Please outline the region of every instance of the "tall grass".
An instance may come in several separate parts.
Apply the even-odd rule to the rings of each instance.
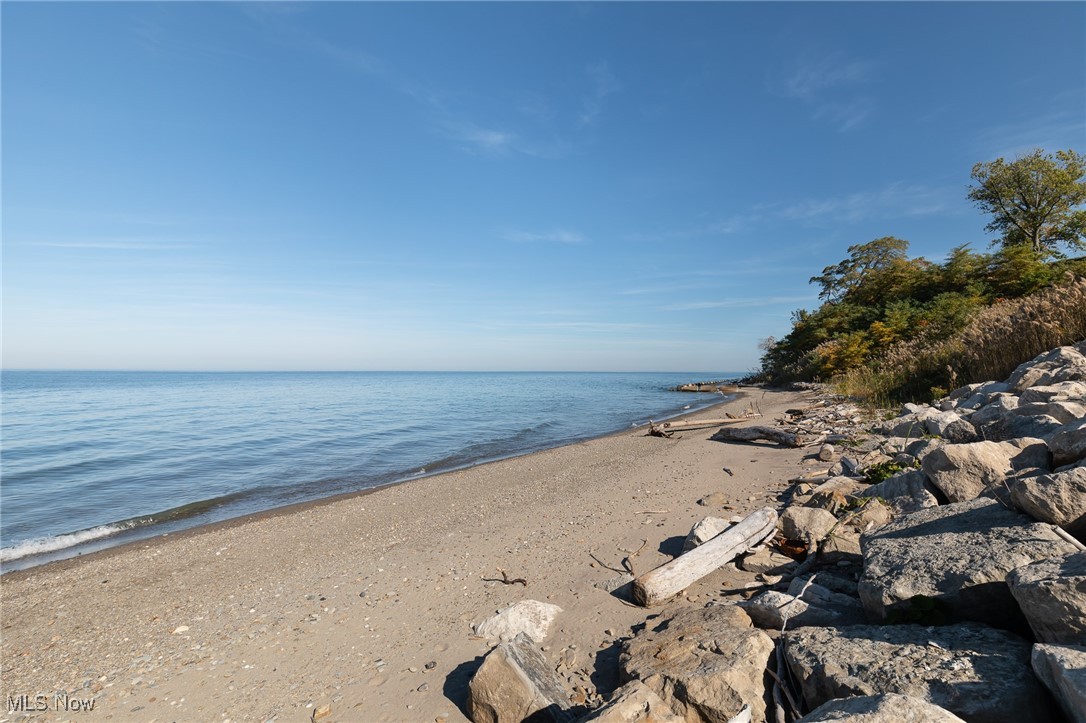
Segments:
[[[1049,287],[1026,297],[998,302],[977,312],[961,331],[944,340],[933,340],[922,336],[893,346],[872,362],[836,377],[832,382],[838,392],[874,404],[883,406],[902,401],[928,401],[964,384],[1005,379],[1020,364],[1049,349],[1086,339],[1086,278],[1069,276],[1061,284]]]

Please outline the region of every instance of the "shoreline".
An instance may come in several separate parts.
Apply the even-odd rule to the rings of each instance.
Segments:
[[[655,422],[683,419],[746,397],[747,393],[739,388],[720,401],[715,400],[695,409],[666,414],[643,424],[634,423],[633,427],[618,429],[524,452],[513,452],[431,472],[404,477],[370,487],[287,503],[273,507],[249,512],[164,532],[155,532],[155,528],[170,522],[160,523],[120,530],[110,535],[46,552],[27,555],[0,564],[0,579],[19,573],[72,560],[86,559],[132,545],[137,545],[164,538],[179,536],[277,514],[285,514],[308,507],[374,493],[392,487],[434,477],[537,454],[562,447],[622,434],[632,429],[644,428]],[[104,527],[123,524],[125,520],[100,524]],[[74,530],[55,537],[77,534],[88,530]],[[143,517],[164,514],[167,510],[147,514]],[[109,540],[119,538],[124,540],[115,544],[108,544]]]
[[[692,523],[707,515],[741,514],[774,502],[804,456],[803,451],[708,442],[712,430],[682,432],[672,441],[645,436],[643,427],[457,471],[275,509],[4,574],[0,581],[5,606],[3,696],[62,690],[96,698],[95,717],[119,719],[297,719],[321,704],[333,705],[332,720],[460,720],[459,698],[486,644],[472,636],[471,627],[499,608],[523,598],[551,601],[565,609],[548,648],[580,649],[588,676],[615,647],[606,643],[643,620],[643,614],[594,586],[615,575],[588,555],[615,562],[648,542],[635,564],[643,572],[668,559]],[[767,391],[759,401],[765,419],[795,403],[804,393]],[[691,588],[686,596],[712,596],[729,574],[720,570]],[[698,498],[719,491],[730,500],[724,510],[698,505]],[[494,582],[497,568],[528,581],[525,587]],[[682,416],[729,407],[740,413],[745,395]]]

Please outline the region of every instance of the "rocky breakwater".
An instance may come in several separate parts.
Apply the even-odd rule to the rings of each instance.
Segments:
[[[890,419],[873,420],[848,402],[812,390],[810,404],[765,427],[761,439],[811,448],[810,459],[826,466],[795,477],[782,510],[762,510],[742,519],[714,519],[691,532],[683,555],[633,581],[634,586],[666,575],[672,582],[691,569],[704,576],[705,559],[749,576],[749,583],[724,591],[707,605],[646,596],[657,608],[623,645],[619,659],[621,687],[584,694],[570,691],[540,647],[539,615],[505,632],[476,675],[468,709],[475,721],[666,721],[756,723],[763,721],[1086,721],[1086,377],[1086,342],[1050,351],[1022,365],[1007,379],[962,387],[933,405],[909,405]],[[720,436],[729,443],[754,444],[760,433]]]
[[[707,393],[733,393],[738,391],[739,387],[734,380],[722,380],[720,381],[709,381],[688,383],[675,387],[674,391],[682,392]]]

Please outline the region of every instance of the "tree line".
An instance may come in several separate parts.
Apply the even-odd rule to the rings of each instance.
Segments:
[[[760,377],[772,383],[807,380],[827,380],[871,362],[896,345],[921,339],[937,343],[962,330],[978,311],[1001,301],[1023,297],[1070,278],[1086,277],[1086,257],[1068,257],[1086,248],[1086,157],[1071,150],[1049,154],[1039,149],[1008,162],[1001,158],[973,166],[968,198],[992,219],[985,229],[998,234],[988,253],[973,251],[968,243],[953,248],[941,264],[908,255],[909,242],[889,236],[848,247],[848,258],[828,267],[809,281],[819,286],[822,305],[813,311],[799,310],[793,313],[791,330],[784,338],[763,340]]]

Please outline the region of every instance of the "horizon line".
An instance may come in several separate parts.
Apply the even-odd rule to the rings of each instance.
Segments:
[[[510,369],[468,369],[464,370],[448,369],[302,369],[147,369],[131,368],[15,367],[13,368],[0,368],[0,374],[14,372],[62,372],[95,373],[191,373],[226,374],[230,373],[245,374],[330,374],[363,373],[386,374],[398,373],[421,374],[425,373],[446,374],[460,373],[465,374],[542,374],[546,373],[569,374],[586,374],[591,373],[614,374],[630,373],[639,374],[750,374],[750,370],[740,372],[739,370],[722,371],[688,370],[597,370],[551,369],[518,370]]]

